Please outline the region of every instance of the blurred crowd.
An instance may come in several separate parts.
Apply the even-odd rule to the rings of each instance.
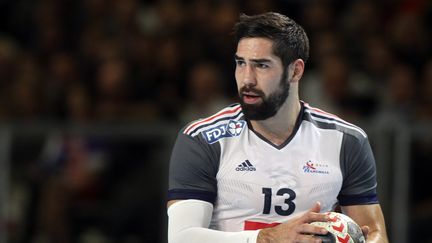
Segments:
[[[236,102],[237,93],[233,74],[235,45],[231,31],[240,13],[252,14],[274,11],[288,15],[304,27],[311,41],[311,57],[300,85],[301,98],[312,105],[341,116],[349,121],[414,122],[432,122],[432,2],[425,0],[271,0],[264,1],[246,0],[4,0],[0,2],[0,122],[27,121],[49,121],[85,123],[104,121],[169,121],[181,125],[191,120],[211,114],[228,104]],[[118,194],[107,193],[106,189],[114,185],[113,181],[129,180],[130,195],[139,195],[140,189],[131,187],[150,183],[140,174],[119,176],[117,172],[124,170],[125,158],[132,161],[151,160],[141,148],[135,148],[134,153],[124,149],[113,160],[112,147],[105,142],[54,134],[44,141],[41,149],[36,153],[39,159],[38,176],[28,176],[37,182],[33,191],[35,206],[28,208],[34,214],[29,216],[25,236],[17,237],[17,242],[78,242],[65,237],[72,234],[70,224],[80,224],[97,220],[106,222],[107,233],[120,234],[135,222],[119,223],[122,212],[113,203],[105,207],[117,221],[111,222],[106,218],[86,216],[80,217],[78,212],[91,212],[96,215],[100,210],[82,205],[101,194],[115,201]],[[431,140],[420,144],[416,159],[426,161],[432,158]],[[424,202],[425,208],[432,208],[432,194],[423,192],[418,200]],[[145,204],[151,209],[151,203],[136,200],[132,207],[129,201],[121,209],[136,209]],[[149,221],[147,226],[154,230],[141,238],[153,243],[159,239],[149,237],[156,230]],[[417,163],[419,170],[427,164]],[[151,170],[140,164],[147,173]],[[78,204],[70,198],[79,198]],[[128,215],[142,216],[133,212]],[[134,166],[131,173],[137,173]],[[102,170],[105,177],[99,176]]]
[[[109,0],[63,1],[47,0],[1,1],[0,24],[0,120],[41,119],[84,122],[98,120],[155,120],[166,119],[183,122],[212,112],[221,106],[235,101],[236,94],[232,71],[234,67],[233,56],[235,49],[230,32],[240,13],[254,14],[266,11],[277,11],[289,15],[304,26],[311,40],[311,57],[301,89],[303,99],[317,106],[343,116],[370,118],[384,113],[396,116],[402,114],[405,119],[432,119],[432,60],[431,55],[432,3],[426,0],[368,1],[307,0],[239,1],[125,0],[119,1]]]

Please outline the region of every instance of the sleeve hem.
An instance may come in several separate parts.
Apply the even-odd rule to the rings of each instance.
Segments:
[[[358,205],[377,204],[379,203],[377,196],[377,194],[371,194],[367,195],[340,195],[338,196],[339,204],[342,206]]]
[[[216,197],[216,193],[212,192],[199,190],[189,189],[173,189],[168,191],[168,198],[167,196],[168,201],[171,200],[180,200],[193,199],[200,200],[208,202],[212,204],[214,204]]]

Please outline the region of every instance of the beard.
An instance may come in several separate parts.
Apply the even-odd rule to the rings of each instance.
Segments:
[[[289,95],[290,84],[287,80],[287,73],[285,70],[280,80],[279,89],[267,96],[260,90],[255,89],[251,87],[246,86],[241,88],[239,92],[241,106],[246,119],[251,120],[265,120],[276,115],[280,108],[286,101]],[[244,103],[244,97],[243,92],[252,92],[259,96],[262,100],[262,102],[258,104],[248,104]]]

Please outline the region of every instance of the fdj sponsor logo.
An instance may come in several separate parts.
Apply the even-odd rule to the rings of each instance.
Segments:
[[[239,136],[241,133],[245,125],[245,121],[235,121],[231,120],[226,124],[224,124],[208,130],[203,133],[204,137],[207,141],[209,143],[213,143],[217,141],[221,138],[228,137],[232,137]]]
[[[226,133],[226,125],[221,125],[217,127],[205,132],[205,137],[209,142],[212,141],[216,140],[222,137],[225,137]]]

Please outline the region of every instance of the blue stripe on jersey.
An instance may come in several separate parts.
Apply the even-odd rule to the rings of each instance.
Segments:
[[[327,119],[328,120],[337,122],[345,125],[348,126],[361,130],[360,128],[354,125],[343,120],[334,118],[327,116],[321,115],[314,113],[310,112],[311,116],[323,119]]]
[[[376,192],[375,194],[363,195],[339,195],[338,197],[339,203],[341,206],[360,205],[375,204],[379,203],[378,200]]]
[[[168,198],[167,196],[168,201],[171,200],[179,200],[194,199],[201,200],[214,204],[216,197],[216,193],[206,191],[189,189],[173,189],[168,191]]]
[[[304,111],[309,115],[304,117],[303,119],[314,123],[318,125],[318,127],[325,129],[331,129],[338,128],[338,127],[343,131],[352,131],[350,134],[354,135],[353,130],[354,132],[355,130],[355,134],[361,135],[361,136],[366,138],[367,136],[365,132],[360,128],[352,124],[339,119],[329,117],[324,115],[320,115],[315,113],[312,113],[312,111]]]

